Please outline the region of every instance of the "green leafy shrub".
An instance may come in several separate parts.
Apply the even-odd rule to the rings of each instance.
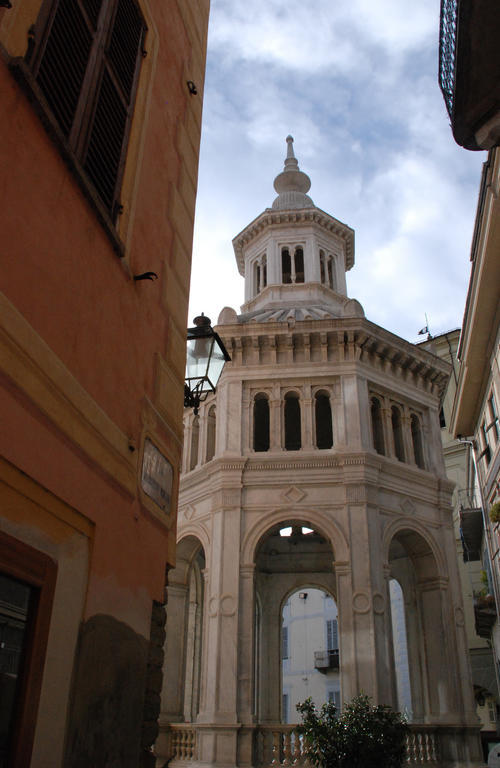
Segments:
[[[496,501],[491,507],[489,513],[490,519],[493,523],[497,523],[500,522],[500,501]]]
[[[405,755],[405,738],[409,728],[400,713],[396,713],[389,707],[378,705],[372,705],[368,696],[361,694],[345,705],[342,713],[338,716],[334,704],[330,702],[323,705],[318,711],[310,698],[296,706],[303,719],[297,730],[304,738],[309,759],[312,764],[321,768],[401,768]]]

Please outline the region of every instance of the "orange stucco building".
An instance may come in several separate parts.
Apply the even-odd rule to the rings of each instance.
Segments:
[[[0,766],[147,766],[155,763],[150,749],[155,739],[161,677],[166,572],[175,562],[177,485],[181,454],[185,336],[209,6],[209,0],[13,0],[0,2],[0,235]]]

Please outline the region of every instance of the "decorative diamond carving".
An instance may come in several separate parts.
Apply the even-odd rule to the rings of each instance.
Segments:
[[[306,497],[306,493],[301,490],[295,486],[292,486],[286,490],[283,494],[283,499],[289,502],[293,503],[297,503],[301,501]]]

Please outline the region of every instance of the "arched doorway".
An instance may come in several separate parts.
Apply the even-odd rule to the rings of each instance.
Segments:
[[[339,710],[341,705],[340,682],[339,633],[337,605],[332,595],[325,591],[306,584],[289,595],[282,608],[281,643],[281,678],[282,692],[281,723],[292,723],[297,721],[296,705],[310,697],[318,708],[327,701],[332,701]]]
[[[187,536],[178,543],[176,568],[170,571],[167,590],[168,598],[165,650],[165,667],[169,672],[162,694],[162,717],[171,723],[186,722],[195,722],[200,708],[200,675],[203,638],[204,586],[205,553],[203,546],[195,536]]]
[[[285,701],[286,689],[286,668],[284,662],[285,638],[283,617],[286,613],[291,621],[293,613],[303,610],[301,605],[316,603],[322,604],[322,616],[337,620],[335,600],[336,588],[332,546],[325,536],[305,520],[287,520],[275,526],[264,535],[257,549],[255,565],[256,618],[254,713],[259,723],[278,723],[285,720],[297,722],[292,697]],[[300,655],[306,653],[311,672],[318,680],[318,687],[327,691],[325,682],[320,683],[323,675],[315,666],[315,652],[321,654],[325,653],[327,627],[321,621],[321,634],[318,629],[320,622],[316,622],[316,634],[307,644],[307,649],[301,648]],[[337,690],[340,701],[340,685],[338,671],[330,689],[334,697]],[[295,678],[307,676],[295,674],[295,668],[288,664],[288,671],[292,670]],[[295,686],[295,695],[301,695],[303,686]],[[336,640],[331,636],[331,644],[338,643],[338,630]],[[304,645],[304,633],[298,643]],[[318,659],[318,664],[324,664],[324,658]]]
[[[430,722],[445,718],[456,709],[449,671],[446,626],[445,608],[448,602],[445,583],[439,576],[439,570],[434,549],[427,538],[415,530],[404,529],[397,532],[392,538],[389,549],[390,576],[400,585],[407,647],[409,686],[411,693],[411,708],[414,722]]]

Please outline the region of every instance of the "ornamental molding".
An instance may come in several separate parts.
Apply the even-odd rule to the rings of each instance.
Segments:
[[[346,270],[350,270],[354,263],[354,230],[320,209],[315,207],[311,208],[283,211],[275,210],[268,208],[235,237],[232,242],[240,274],[244,277],[244,256],[243,251],[250,242],[268,228],[274,229],[277,225],[281,228],[285,225],[295,227],[306,224],[318,226],[341,239],[345,243],[346,265]]]

